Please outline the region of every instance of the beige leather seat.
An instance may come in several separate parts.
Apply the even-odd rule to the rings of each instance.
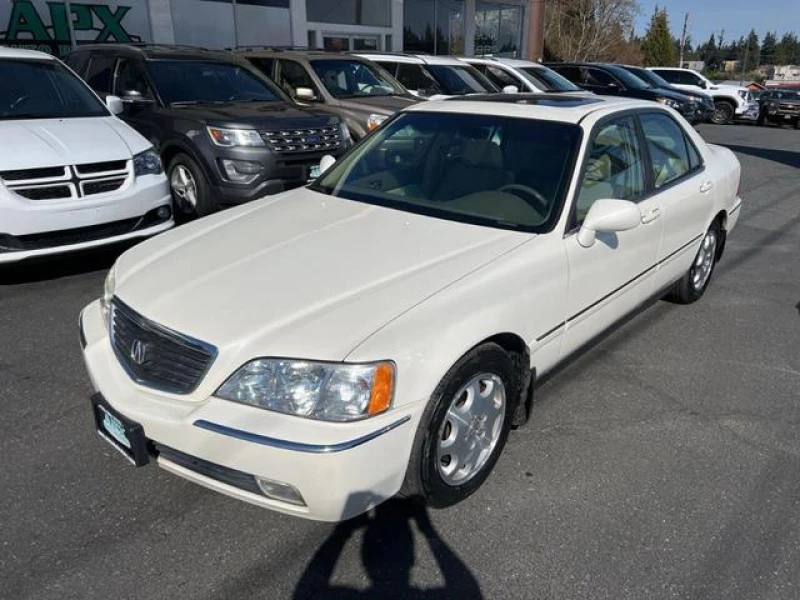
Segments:
[[[450,165],[444,173],[442,181],[435,190],[433,200],[446,201],[479,191],[495,190],[513,181],[513,174],[504,167],[502,152],[496,144],[486,140],[468,140],[463,143],[460,162]]]

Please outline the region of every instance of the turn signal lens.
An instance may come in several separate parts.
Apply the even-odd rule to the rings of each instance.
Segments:
[[[389,363],[382,363],[376,367],[368,409],[368,414],[372,416],[384,412],[390,407],[393,395],[394,379],[394,367]]]

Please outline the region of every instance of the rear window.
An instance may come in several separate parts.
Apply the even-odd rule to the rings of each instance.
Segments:
[[[581,89],[566,78],[553,70],[545,67],[519,67],[518,70],[537,88],[547,92],[568,92],[581,91]]]
[[[445,95],[462,95],[476,93],[496,92],[500,89],[473,67],[466,65],[427,65],[427,69],[436,80]]]

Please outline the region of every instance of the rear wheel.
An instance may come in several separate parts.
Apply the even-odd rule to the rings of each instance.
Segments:
[[[710,283],[720,248],[723,242],[723,233],[718,221],[714,221],[704,236],[692,265],[667,298],[682,304],[689,304],[699,299],[703,295]]]
[[[766,122],[766,117],[763,111],[760,111],[757,120],[757,125],[761,126],[765,126]]]
[[[505,444],[511,427],[519,393],[519,387],[513,361],[499,345],[488,343],[473,349],[454,365],[438,385],[420,422],[401,494],[434,507],[450,506],[465,499],[477,490],[490,474]]]
[[[174,211],[178,220],[188,220],[209,214],[215,211],[216,207],[211,196],[210,188],[199,165],[188,155],[182,153],[175,156],[170,163],[168,169],[168,177],[173,199]]]
[[[726,100],[715,101],[715,109],[712,118],[712,123],[722,125],[730,123],[734,117],[735,111],[733,104]]]

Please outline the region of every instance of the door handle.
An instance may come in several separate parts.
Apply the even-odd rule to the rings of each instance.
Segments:
[[[706,193],[710,191],[713,188],[714,184],[712,181],[706,181],[701,184],[700,188],[700,192],[702,193]]]
[[[653,222],[661,216],[660,208],[651,208],[642,213],[641,222],[643,224],[647,224]]]

